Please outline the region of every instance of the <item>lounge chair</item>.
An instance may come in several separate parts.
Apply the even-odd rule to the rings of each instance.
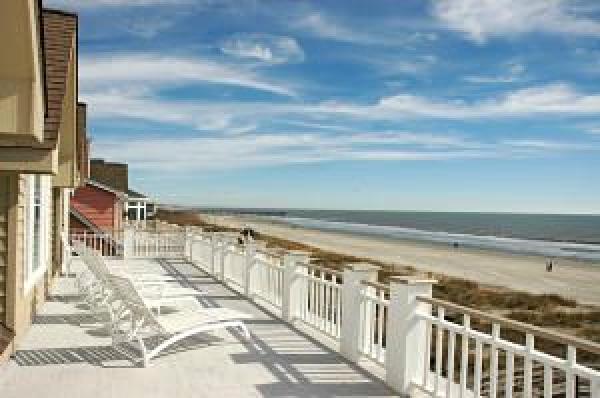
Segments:
[[[236,328],[249,340],[251,336],[243,320],[253,317],[247,314],[226,308],[202,308],[196,300],[194,308],[167,314],[156,314],[149,308],[144,299],[129,279],[120,276],[112,275],[109,278],[109,283],[115,294],[113,298],[119,302],[117,307],[113,306],[111,335],[113,339],[113,343],[137,340],[141,350],[142,356],[141,361],[144,367],[148,366],[149,362],[162,351],[173,344],[187,337],[208,331],[231,327]],[[152,350],[148,350],[144,342],[145,335],[159,335],[168,337]]]
[[[88,303],[92,308],[99,309],[103,308],[109,300],[111,293],[111,289],[107,289],[109,282],[108,276],[113,274],[99,255],[92,250],[80,244],[74,244],[73,246],[76,252],[85,263],[93,278],[86,278],[85,274],[81,274],[78,278],[78,285],[80,290],[85,296]],[[170,283],[174,279],[166,279],[159,275],[148,274],[143,276],[143,279],[139,279],[139,274],[118,273],[117,275],[130,279],[136,288],[141,294],[150,306],[160,312],[160,308],[164,306],[176,304],[180,299],[188,297],[203,295],[207,293],[191,288],[187,288],[178,286],[174,286]]]

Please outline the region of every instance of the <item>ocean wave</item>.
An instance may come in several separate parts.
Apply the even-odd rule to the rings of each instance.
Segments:
[[[272,216],[268,218],[289,224],[308,228],[349,233],[361,235],[382,236],[388,238],[430,242],[444,244],[505,251],[515,253],[540,255],[552,258],[571,258],[583,260],[600,261],[600,245],[566,242],[532,240],[504,237],[475,235],[455,233],[436,232],[393,226],[383,226],[335,221],[327,221],[308,218]]]

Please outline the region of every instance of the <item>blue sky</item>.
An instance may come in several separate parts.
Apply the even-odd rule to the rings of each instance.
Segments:
[[[93,156],[130,163],[131,185],[165,202],[212,206],[543,212],[600,213],[600,5],[595,1],[542,0],[263,1],[247,0],[46,0],[46,5],[72,10],[80,13],[80,97],[88,103]]]

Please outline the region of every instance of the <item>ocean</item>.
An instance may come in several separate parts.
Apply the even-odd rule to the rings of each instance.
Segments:
[[[493,213],[427,212],[413,211],[351,211],[329,210],[263,209],[214,209],[210,211],[249,214],[296,226],[361,235],[380,236],[386,238],[430,242],[448,245],[500,250],[518,253],[541,255],[551,258],[556,257],[567,257],[585,260],[600,261],[600,215],[584,215]]]

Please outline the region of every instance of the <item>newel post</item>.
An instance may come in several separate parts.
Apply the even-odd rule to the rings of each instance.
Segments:
[[[302,276],[308,273],[307,265],[310,258],[310,253],[303,251],[288,251],[284,254],[283,261],[283,277],[282,300],[282,317],[284,321],[292,323],[299,315],[303,304],[307,298],[306,291],[306,281]]]
[[[250,297],[253,291],[252,287],[253,279],[253,272],[259,255],[258,250],[266,246],[261,242],[250,241],[245,244],[245,256],[244,279],[244,294],[246,297]]]
[[[361,281],[376,282],[378,273],[379,267],[366,263],[348,264],[343,272],[342,297],[342,318],[340,334],[340,353],[347,359],[353,362],[358,362],[361,355],[360,351],[361,311],[361,295],[364,290],[365,286],[362,285]]]
[[[136,229],[131,226],[125,226],[123,230],[123,258],[130,258],[134,256],[135,242],[135,237]]]
[[[432,297],[432,287],[436,282],[435,280],[401,277],[392,277],[390,281],[390,298],[387,324],[385,365],[386,375],[386,383],[393,389],[402,394],[410,394],[412,385],[423,377],[426,368],[425,357],[427,339],[426,334],[426,322],[419,318],[418,314],[431,314],[431,305],[416,300],[418,296]]]

